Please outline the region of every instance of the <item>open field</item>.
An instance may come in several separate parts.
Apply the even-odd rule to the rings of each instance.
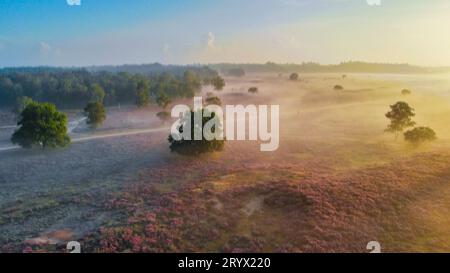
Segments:
[[[450,75],[414,75],[350,74],[344,79],[341,74],[305,74],[296,82],[275,74],[250,74],[242,78],[226,78],[227,87],[217,94],[224,104],[280,104],[280,149],[270,153],[259,152],[259,143],[228,141],[223,152],[192,158],[171,154],[168,147],[169,124],[163,124],[155,118],[156,108],[137,110],[131,107],[111,108],[104,126],[92,133],[82,122],[71,132],[73,145],[61,150],[24,150],[11,147],[9,139],[14,121],[11,115],[3,114],[0,123],[0,251],[64,251],[64,243],[70,240],[80,240],[85,251],[218,252],[365,252],[368,241],[380,241],[383,251],[402,252],[450,252],[450,88]],[[429,126],[436,131],[439,140],[417,148],[410,147],[402,140],[383,132],[388,122],[384,115],[392,104],[401,100],[408,102],[416,111],[415,119],[419,125]],[[71,121],[80,120],[80,114],[73,110],[69,115]],[[247,89],[253,86],[259,87],[259,94],[248,94]],[[412,90],[412,95],[402,96],[400,91],[405,88]],[[332,88],[339,83],[345,90],[337,91]]]

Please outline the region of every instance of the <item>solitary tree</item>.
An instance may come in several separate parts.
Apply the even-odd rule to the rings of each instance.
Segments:
[[[86,107],[84,108],[85,114],[87,117],[87,123],[93,127],[94,128],[95,128],[102,124],[106,117],[106,112],[104,107],[102,103],[98,102],[90,102],[92,103],[88,103]]]
[[[222,131],[222,125],[218,117],[216,117],[215,113],[210,113],[210,117],[203,117],[203,113],[208,110],[202,109],[204,110],[199,110],[201,116],[202,114],[202,126],[196,125],[194,116],[194,112],[192,111],[186,113],[186,119],[190,119],[190,123],[185,123],[177,129],[181,135],[185,130],[184,126],[190,125],[190,140],[184,139],[176,140],[170,135],[168,139],[170,144],[170,148],[171,152],[175,152],[179,154],[186,155],[197,155],[199,154],[223,150],[224,146],[225,140],[214,139],[210,140],[206,139],[203,132],[205,128],[210,122],[214,122],[215,126],[211,128],[211,133],[215,134]],[[201,133],[202,137],[201,140],[195,140],[195,132]]]
[[[413,126],[416,124],[411,118],[415,116],[414,109],[409,106],[406,102],[398,102],[395,104],[390,106],[391,110],[384,115],[390,120],[390,123],[386,129],[385,132],[395,133],[397,139],[399,133],[405,129]]]
[[[431,128],[427,127],[417,127],[404,133],[404,136],[405,140],[415,145],[418,145],[423,143],[424,142],[428,141],[432,141],[436,139],[436,133]]]
[[[32,102],[22,111],[20,120],[18,123],[19,129],[15,131],[11,139],[12,143],[17,144],[25,148],[30,148],[36,145],[43,148],[50,147],[64,147],[70,143],[70,138],[67,133],[67,117],[64,113],[58,112],[55,105],[48,103],[42,103]]]
[[[335,85],[334,88],[334,90],[339,91],[343,90],[345,88],[343,86],[339,85]]]

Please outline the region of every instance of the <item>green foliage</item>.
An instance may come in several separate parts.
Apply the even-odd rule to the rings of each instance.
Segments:
[[[86,107],[84,108],[85,114],[87,117],[87,123],[91,125],[91,126],[95,128],[100,125],[102,124],[106,117],[106,112],[104,107],[102,103],[98,102],[90,102],[92,103],[88,103]]]
[[[191,132],[191,140],[177,140],[173,139],[172,135],[169,136],[168,140],[170,144],[170,151],[183,155],[195,155],[212,152],[218,151],[222,151],[224,147],[225,140],[217,140],[215,139],[210,141],[205,139],[205,138],[202,132],[202,140],[194,140],[195,131],[203,130],[206,123],[211,120],[215,119],[220,128],[213,128],[212,133],[220,132],[217,130],[222,130],[222,125],[216,116],[215,113],[211,113],[210,117],[203,117],[203,113],[207,110],[203,109],[197,113],[202,115],[202,126],[201,130],[195,123],[193,110],[185,114],[191,116],[186,118],[190,118]],[[184,124],[179,129],[179,133],[182,134],[184,129]]]
[[[410,95],[412,93],[411,90],[407,89],[403,89],[401,92],[402,95]]]
[[[170,103],[171,103],[171,99],[164,93],[161,93],[156,100],[157,104],[162,108],[165,110]]]
[[[398,137],[398,133],[402,132],[406,128],[414,126],[416,123],[411,118],[415,116],[414,109],[409,106],[406,102],[398,102],[395,104],[390,106],[391,110],[384,115],[390,120],[390,123],[385,131],[388,132],[395,133]]]
[[[257,87],[250,87],[248,90],[248,92],[254,94],[259,92],[257,91],[259,91]]]
[[[164,66],[159,65],[142,66],[103,67],[104,71],[92,66],[88,71],[84,69],[31,68],[22,68],[0,69],[0,106],[13,107],[19,97],[26,96],[36,101],[53,103],[59,107],[70,108],[84,108],[88,102],[101,102],[105,105],[130,104],[136,103],[138,96],[139,104],[145,103],[147,97],[142,89],[146,89],[150,98],[156,98],[159,94],[164,93],[172,99],[179,98],[192,98],[201,87],[202,82],[210,83],[213,78],[217,76],[217,72],[207,67]]]
[[[215,90],[219,91],[223,90],[224,86],[225,86],[225,82],[223,78],[219,76],[214,77],[211,81],[212,85],[214,86]]]
[[[436,139],[436,133],[431,128],[427,127],[417,127],[404,133],[404,136],[405,140],[415,145],[417,145],[427,141],[432,141]]]
[[[205,105],[216,105],[221,106],[222,104],[222,103],[219,97],[215,96],[209,96],[211,97],[207,97],[205,101]]]
[[[22,96],[17,98],[15,105],[13,109],[13,113],[20,115],[25,108],[34,101],[30,98],[25,96]]]
[[[292,73],[289,78],[291,81],[296,81],[300,78],[299,77],[298,73]]]
[[[67,133],[67,117],[64,113],[58,112],[55,105],[48,103],[42,103],[32,102],[22,111],[20,120],[17,124],[21,127],[15,131],[11,139],[12,142],[26,148],[30,148],[36,145],[44,148],[49,147],[55,148],[56,147],[62,147],[66,146],[70,143],[70,139]]]

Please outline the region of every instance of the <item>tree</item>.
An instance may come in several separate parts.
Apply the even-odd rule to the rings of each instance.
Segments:
[[[137,84],[136,93],[136,105],[139,107],[144,107],[148,105],[149,101],[149,86],[148,82],[144,80],[140,80]]]
[[[298,73],[292,73],[289,78],[291,81],[296,81],[300,78],[299,77]]]
[[[415,145],[418,145],[423,143],[424,142],[428,141],[432,141],[436,139],[436,133],[431,128],[427,127],[417,127],[404,133],[404,136],[405,140]]]
[[[187,140],[183,139],[179,140],[175,140],[171,134],[168,139],[170,146],[170,151],[183,155],[195,155],[217,151],[222,151],[224,147],[225,140],[217,140],[219,139],[207,140],[203,132],[206,124],[211,121],[215,121],[215,124],[218,124],[217,128],[214,126],[211,131],[213,133],[218,133],[222,131],[222,125],[218,117],[216,117],[215,113],[211,113],[210,117],[203,117],[203,113],[208,110],[203,109],[199,111],[198,115],[202,115],[202,126],[196,126],[193,111],[187,112],[185,117],[190,120],[190,124],[191,130],[190,134],[191,136],[191,140]],[[196,130],[202,130],[202,140],[194,140]],[[180,134],[183,134],[185,124],[178,129]]]
[[[254,94],[259,92],[257,91],[259,91],[257,87],[250,87],[248,90],[248,92]]]
[[[24,96],[16,98],[16,102],[15,105],[13,109],[13,113],[20,115],[25,108],[34,101],[31,98]]]
[[[58,112],[55,105],[48,103],[42,103],[32,102],[22,111],[20,120],[18,123],[19,129],[15,131],[11,139],[13,144],[17,144],[25,148],[30,148],[35,145],[41,146],[43,148],[50,147],[54,148],[67,146],[70,142],[70,138],[67,133],[67,117],[64,113]]]
[[[225,82],[223,78],[219,76],[214,77],[211,81],[211,82],[215,89],[216,90],[218,91],[223,90],[224,86],[225,86]]]
[[[106,117],[106,112],[104,107],[102,103],[98,102],[92,102],[87,104],[87,105],[84,109],[85,114],[87,117],[87,124],[89,124],[93,127],[95,128],[100,125],[102,124]]]
[[[416,124],[411,118],[415,116],[414,109],[409,106],[406,102],[398,102],[395,104],[390,106],[391,110],[384,115],[390,120],[390,123],[385,131],[391,133],[395,133],[397,138],[399,133],[403,131],[403,130]]]
[[[171,99],[164,93],[161,93],[156,100],[157,104],[162,108],[165,110],[170,103],[171,103]]]

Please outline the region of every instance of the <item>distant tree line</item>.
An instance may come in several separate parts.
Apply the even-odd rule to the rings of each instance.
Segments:
[[[102,101],[105,106],[121,104],[136,104],[144,107],[148,102],[164,95],[171,99],[193,97],[203,84],[214,84],[220,77],[217,72],[205,67],[191,69],[185,69],[181,74],[181,68],[177,68],[174,73],[168,72],[143,74],[145,73],[113,72],[102,71],[96,72],[84,69],[32,68],[0,69],[0,106],[14,106],[21,97],[27,97],[38,102],[47,102],[55,104],[58,108],[84,108],[88,103]],[[218,81],[221,89],[222,82]]]

